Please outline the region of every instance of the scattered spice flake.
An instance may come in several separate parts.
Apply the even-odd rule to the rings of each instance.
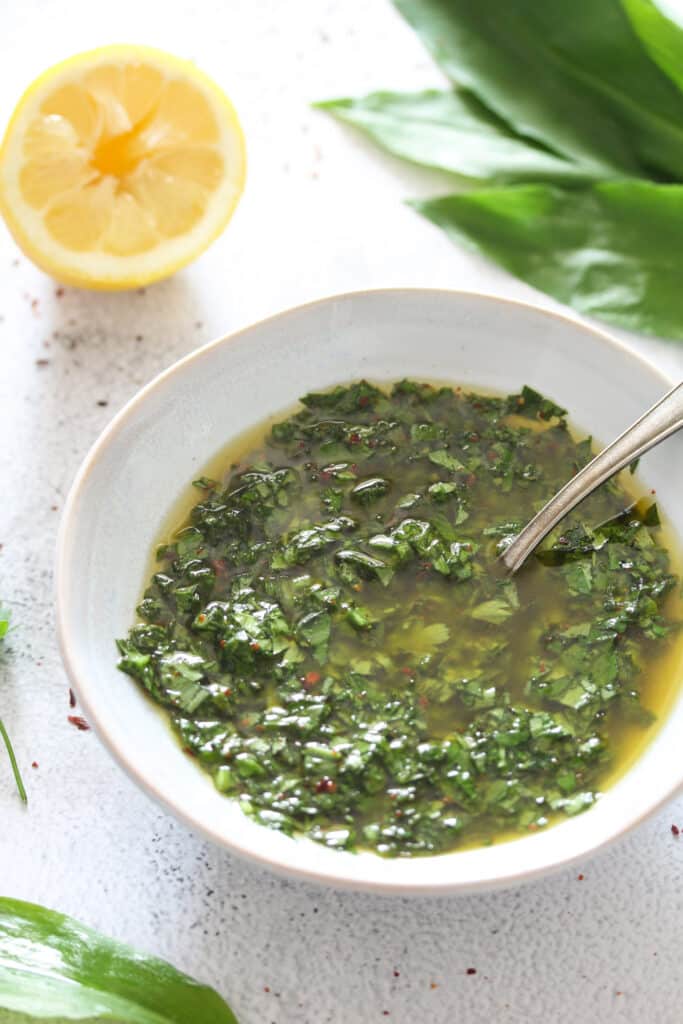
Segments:
[[[58,506],[56,505],[50,505],[51,511],[56,511],[58,510]]]
[[[677,825],[673,824],[671,826],[671,831],[673,835],[677,837],[680,833],[680,829]]]
[[[49,365],[49,359],[42,357],[44,358],[39,358],[35,360],[35,365],[39,367],[45,367]]]
[[[39,767],[39,765],[37,761],[33,761],[31,767],[34,769],[38,769]]]
[[[203,322],[201,321],[196,321],[195,324],[195,328],[197,329],[201,329],[203,326]]]
[[[69,687],[69,705],[72,709],[76,707],[76,699],[72,689]]]
[[[583,881],[584,880],[584,876],[582,873],[577,876],[577,880],[579,881]]]
[[[102,400],[97,400],[96,404],[101,407],[107,407],[109,403],[108,404],[108,400],[100,399]]]
[[[390,1011],[386,1010],[386,1009],[382,1011],[382,1015],[386,1016],[390,1016]]]
[[[55,294],[56,298],[60,299],[64,296],[65,292],[64,288],[63,287],[59,287],[55,290]]]
[[[393,976],[396,978],[400,976],[400,972],[398,970],[394,970],[393,972]]]
[[[90,727],[83,717],[74,715],[68,715],[68,721],[80,731],[89,731]]]
[[[268,987],[267,985],[263,987],[263,991],[267,993],[270,993],[271,990],[269,986]]]
[[[474,967],[470,967],[468,968],[467,968],[465,973],[468,975],[476,975],[477,971]]]
[[[146,293],[146,288],[142,287],[137,290],[137,294],[140,295],[144,296]]]
[[[434,990],[438,988],[438,983],[432,981],[431,983],[430,981],[430,989]]]
[[[316,685],[320,682],[322,677],[320,673],[316,671],[309,671],[304,678],[304,684],[305,688],[312,687]]]
[[[135,341],[138,342],[142,341],[143,339],[143,335],[141,334],[136,334],[135,337]]]

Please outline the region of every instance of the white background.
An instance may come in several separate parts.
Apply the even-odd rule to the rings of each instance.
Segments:
[[[29,786],[29,808],[21,807],[0,757],[0,891],[53,906],[172,962],[221,989],[243,1024],[371,1024],[387,1019],[397,1024],[613,1022],[678,1024],[683,1018],[683,836],[675,840],[669,826],[683,823],[681,799],[605,854],[543,882],[487,896],[409,900],[357,896],[282,881],[235,859],[189,833],[134,788],[90,733],[77,732],[68,722],[67,683],[57,653],[51,604],[54,537],[65,494],[82,456],[110,417],[151,376],[201,343],[285,307],[333,292],[388,285],[422,285],[482,290],[554,306],[549,300],[458,247],[402,204],[403,198],[448,191],[446,178],[399,164],[308,107],[311,100],[387,87],[408,89],[440,83],[440,77],[414,37],[385,0],[207,0],[50,3],[46,0],[0,1],[3,41],[0,68],[0,121],[5,122],[25,85],[46,66],[76,51],[114,41],[146,42],[196,60],[232,95],[244,123],[250,163],[247,192],[228,232],[192,268],[142,294],[97,295],[57,287],[22,257],[0,228],[0,596],[11,605],[15,623],[0,670],[0,713],[10,728]],[[683,368],[683,346],[620,335],[679,379]]]

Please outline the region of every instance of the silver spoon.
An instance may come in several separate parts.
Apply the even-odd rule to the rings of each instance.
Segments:
[[[516,573],[529,555],[564,516],[605,481],[650,449],[678,430],[683,429],[683,381],[674,387],[581,470],[539,511],[512,541],[501,557],[502,563],[510,573]]]

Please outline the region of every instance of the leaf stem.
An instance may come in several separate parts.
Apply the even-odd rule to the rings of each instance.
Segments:
[[[28,803],[27,795],[19,768],[9,736],[1,719],[0,720],[0,735],[4,742],[10,762],[19,795],[24,804]]]

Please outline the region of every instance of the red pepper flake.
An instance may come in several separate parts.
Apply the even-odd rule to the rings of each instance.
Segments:
[[[267,985],[263,987],[263,991],[267,993],[270,993],[271,990],[269,986],[268,987]]]
[[[35,365],[39,367],[45,367],[49,365],[49,359],[45,358],[40,358],[35,360]]]
[[[413,674],[413,669],[407,666],[403,666],[400,670],[401,673],[405,675],[410,676]]]
[[[320,473],[320,479],[324,482],[329,481],[332,477],[332,473],[323,469]]]
[[[328,793],[332,794],[336,792],[337,788],[336,782],[328,777],[323,777],[316,785],[315,789],[316,793]]]
[[[418,699],[418,704],[421,708],[426,709],[429,705],[429,699],[425,695],[421,695]]]
[[[480,439],[480,435],[475,431],[474,431],[469,434],[469,440],[474,443],[478,442]]]
[[[398,978],[400,976],[400,972],[398,970],[394,970],[393,972],[393,976],[396,978]]]
[[[184,753],[185,753],[189,756],[194,757],[196,757],[196,752],[191,748],[186,746],[182,748]]]
[[[69,706],[72,708],[76,707],[76,699],[74,694],[71,688],[69,688]]]
[[[671,831],[673,835],[677,837],[680,833],[680,829],[677,825],[673,824],[671,826]]]
[[[232,695],[232,690],[231,688],[227,688],[223,690],[223,694],[228,697]]]
[[[197,621],[199,624],[203,624],[206,620],[207,616],[203,613],[202,613],[197,617]]]
[[[434,990],[438,988],[438,983],[432,981],[430,984],[430,989]]]
[[[304,677],[303,684],[305,688],[309,688],[314,686],[318,684],[322,678],[320,673],[316,671],[309,671]]]
[[[80,731],[89,731],[90,727],[82,716],[68,715],[68,721]]]
[[[466,974],[471,976],[472,975],[476,975],[477,972],[475,968],[471,967],[470,967],[466,969]]]
[[[250,647],[252,651],[256,652],[260,651],[261,647],[259,643],[255,641],[250,642]]]
[[[349,434],[349,443],[354,445],[361,443],[361,436],[356,432]]]
[[[581,873],[577,876],[577,880],[579,881],[583,881],[585,876]]]
[[[218,646],[222,649],[223,649],[227,646],[227,642],[225,639],[221,638],[218,642]]]
[[[38,769],[39,767],[39,765],[37,761],[33,761],[31,767],[34,769]]]
[[[537,824],[532,822],[527,827],[528,831],[532,831],[533,832],[538,830],[538,826]]]
[[[657,490],[653,489],[649,492],[653,495],[655,495]]]
[[[384,1016],[388,1016],[390,1015],[390,1011],[386,1010],[383,1010],[382,1013]]]
[[[362,395],[358,400],[358,404],[360,408],[364,408],[368,406],[370,402],[369,396]]]
[[[476,476],[471,473],[466,477],[465,482],[466,486],[471,487],[476,483]]]

